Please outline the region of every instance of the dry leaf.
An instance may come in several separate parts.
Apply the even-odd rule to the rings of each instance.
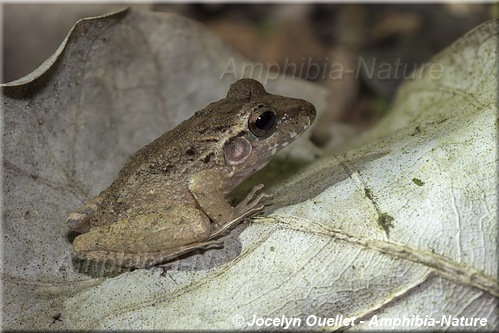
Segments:
[[[87,269],[72,262],[71,236],[64,222],[69,212],[108,186],[131,154],[211,102],[225,97],[230,84],[243,76],[237,71],[248,61],[235,54],[220,40],[198,24],[176,15],[135,10],[126,10],[110,15],[82,20],[75,26],[57,52],[32,74],[3,86],[4,128],[4,191],[5,205],[3,225],[4,261],[4,327],[11,329],[42,329],[72,327],[71,316],[61,305],[66,297],[104,281],[78,272]],[[327,91],[312,84],[296,80],[272,80],[265,72],[261,72],[261,79],[269,92],[311,100],[320,110],[325,107]],[[231,234],[232,242],[223,250],[215,250],[183,260],[177,269],[198,269],[218,265],[235,257],[241,251],[237,233]],[[284,155],[290,157],[294,150],[288,150]]]

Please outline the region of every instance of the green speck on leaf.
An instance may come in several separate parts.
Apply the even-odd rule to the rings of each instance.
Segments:
[[[416,126],[414,129],[414,132],[411,134],[409,135],[414,136],[421,133],[422,131],[420,126]]]
[[[417,178],[413,178],[412,181],[418,186],[423,186],[425,183],[419,179]]]
[[[394,218],[387,214],[388,213],[383,213],[379,215],[378,219],[378,223],[381,227],[386,233],[388,235],[389,235],[390,229],[395,225],[393,224]]]

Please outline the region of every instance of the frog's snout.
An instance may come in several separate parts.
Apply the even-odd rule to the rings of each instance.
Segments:
[[[309,119],[309,126],[313,123],[316,117],[316,111],[315,106],[311,103],[305,100],[301,100],[301,104],[299,107],[299,112]]]

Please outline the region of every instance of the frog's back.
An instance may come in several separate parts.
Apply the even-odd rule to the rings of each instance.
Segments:
[[[114,201],[118,203],[119,211],[128,208],[132,205],[146,204],[151,202],[178,203],[195,206],[196,202],[188,188],[189,181],[194,174],[204,169],[209,169],[219,166],[223,166],[224,161],[221,147],[231,129],[235,128],[231,116],[224,117],[222,110],[239,106],[226,100],[222,100],[211,104],[180,124],[172,130],[167,132],[132,155],[108,190],[108,201]]]

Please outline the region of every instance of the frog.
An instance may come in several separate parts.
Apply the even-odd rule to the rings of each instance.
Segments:
[[[275,154],[299,137],[313,122],[316,116],[315,106],[306,100],[268,93],[260,82],[253,79],[245,78],[231,84],[225,98],[211,103],[191,117],[134,153],[119,172],[116,178],[109,187],[68,215],[66,222],[70,229],[80,234],[73,239],[74,254],[81,260],[102,261],[124,267],[139,268],[149,268],[166,263],[195,250],[223,246],[221,238],[246,219],[261,212],[272,196],[262,192],[263,184],[255,185],[240,202],[233,206],[227,199],[228,195],[248,177],[265,166]]]

